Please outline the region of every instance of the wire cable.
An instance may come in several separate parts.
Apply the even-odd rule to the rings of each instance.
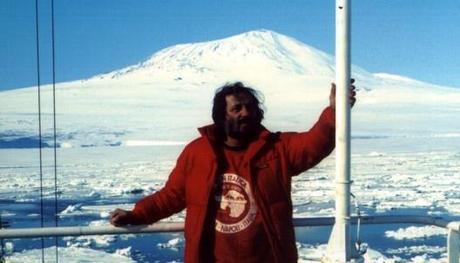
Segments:
[[[352,193],[350,193],[351,196],[354,200],[357,216],[356,241],[356,248],[359,254],[362,255],[366,253],[367,251],[367,249],[366,244],[362,242],[360,235],[361,229],[361,219],[362,215],[361,214],[361,210],[356,196]]]
[[[5,261],[5,246],[3,238],[1,238],[0,241],[1,250],[0,259],[0,263],[4,263]],[[1,210],[0,212],[0,231],[3,227],[3,223],[1,214]]]
[[[52,71],[53,93],[53,123],[54,151],[54,197],[55,219],[55,227],[58,227],[58,199],[57,176],[57,147],[56,124],[56,90],[55,86],[56,82],[55,73],[55,29],[54,0],[51,0],[51,15],[52,37]],[[55,237],[55,257],[57,263],[58,261],[58,237]]]
[[[36,33],[36,52],[37,72],[37,76],[38,108],[39,128],[38,126],[39,132],[39,162],[40,184],[40,217],[41,227],[44,227],[44,217],[43,182],[43,171],[42,148],[42,138],[41,115],[41,92],[40,85],[41,87],[40,70],[40,56],[39,51],[40,53],[39,36],[39,7],[38,0],[35,0],[35,22],[36,29],[35,27]],[[44,239],[42,236],[41,240],[42,250],[42,263],[46,262],[44,261]]]

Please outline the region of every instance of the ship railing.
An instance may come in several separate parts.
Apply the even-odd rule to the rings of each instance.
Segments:
[[[0,239],[30,238],[49,237],[74,236],[97,235],[141,234],[146,233],[173,232],[182,232],[184,229],[184,222],[161,222],[150,225],[144,225],[120,227],[115,227],[110,225],[104,226],[68,226],[56,227],[0,229]],[[459,252],[460,248],[460,221],[449,221],[441,217],[413,215],[387,215],[383,216],[369,216],[351,217],[351,224],[359,224],[403,224],[428,225],[440,227],[447,230],[447,247],[448,263],[458,263],[460,256]],[[308,217],[306,218],[293,218],[294,227],[332,226],[335,221],[335,217]]]

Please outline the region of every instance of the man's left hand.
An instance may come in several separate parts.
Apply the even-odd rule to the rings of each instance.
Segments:
[[[351,83],[349,89],[349,100],[351,107],[353,107],[356,101],[356,90],[355,92],[356,87],[353,85],[355,81],[354,79],[351,79]],[[332,83],[331,86],[331,92],[329,98],[330,102],[330,106],[334,111],[336,107],[336,87],[335,83]]]

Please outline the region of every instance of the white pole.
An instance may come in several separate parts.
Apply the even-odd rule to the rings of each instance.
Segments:
[[[351,184],[350,167],[350,108],[348,88],[350,84],[350,0],[337,0],[336,3],[336,104],[336,177],[335,181],[336,185],[336,220],[329,240],[326,258],[322,261],[329,262],[346,262],[360,258],[357,252],[352,239],[350,229],[350,188]]]
[[[458,263],[460,255],[459,251],[460,247],[460,222],[452,222],[447,225],[448,230],[447,245],[448,263]]]

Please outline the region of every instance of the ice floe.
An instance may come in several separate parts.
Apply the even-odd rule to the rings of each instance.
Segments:
[[[425,226],[421,227],[412,226],[405,228],[401,228],[395,231],[391,230],[385,232],[385,236],[396,240],[413,239],[425,239],[434,236],[441,235],[445,235],[447,234],[447,230],[439,227],[433,226]]]
[[[110,263],[116,262],[119,263],[132,263],[136,262],[129,257],[129,256],[122,253],[109,253],[104,251],[87,248],[75,247],[58,247],[59,255],[59,261],[69,263],[83,263],[87,262]],[[6,262],[11,263],[26,263],[41,262],[42,258],[42,249],[32,249],[22,252],[17,252],[13,254],[6,257]],[[55,262],[55,247],[49,247],[44,249],[44,256],[45,262]]]

